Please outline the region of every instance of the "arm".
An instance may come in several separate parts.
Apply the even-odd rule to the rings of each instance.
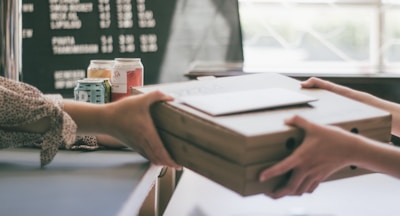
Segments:
[[[347,166],[353,165],[373,171],[387,174],[395,177],[400,178],[400,149],[396,147],[369,139],[360,135],[354,134],[337,127],[316,124],[296,115],[285,122],[289,125],[304,129],[305,135],[303,142],[293,153],[283,160],[275,165],[263,171],[260,175],[260,181],[265,181],[271,178],[282,175],[291,171],[291,175],[287,183],[282,187],[277,189],[273,193],[268,195],[274,198],[278,198],[288,195],[300,195],[307,192],[310,193],[314,191],[317,186],[335,172]]]
[[[157,133],[149,111],[151,105],[156,102],[172,100],[172,98],[158,91],[137,96],[128,97],[112,103],[99,105],[99,104],[84,103],[70,100],[64,100],[64,110],[70,115],[77,125],[77,134],[102,134],[100,137],[118,145],[122,144],[134,148],[145,156],[151,161],[156,164],[165,165],[180,169],[180,166],[173,161],[164,147],[162,142]]]
[[[28,124],[21,125],[13,127],[5,127],[2,129],[11,130],[24,132],[37,133],[42,134],[46,132],[49,129],[50,125],[50,120],[48,117],[44,117],[34,122],[32,122]],[[1,126],[0,128],[1,130]]]
[[[25,145],[39,144],[41,148],[41,165],[43,166],[51,162],[59,147],[73,145],[76,140],[76,133],[84,135],[90,134],[97,135],[99,141],[119,147],[123,145],[133,147],[146,156],[154,163],[180,168],[170,157],[157,134],[149,112],[150,105],[158,101],[172,100],[173,99],[159,92],[155,92],[125,99],[114,103],[106,104],[92,104],[62,99],[60,95],[44,95],[36,88],[27,84],[0,77],[0,148],[24,146]]]
[[[367,93],[359,91],[346,87],[324,80],[317,78],[313,77],[301,83],[302,88],[319,88],[327,90],[341,95],[376,107],[387,111],[391,113],[393,117],[392,126],[392,133],[396,135],[400,135],[400,105],[396,103],[384,100]]]
[[[0,77],[0,148],[37,145],[41,147],[40,157],[41,165],[43,166],[49,163],[53,159],[57,152],[58,148],[64,144],[70,144],[75,140],[76,125],[68,115],[62,111],[59,101],[62,97],[58,96],[51,98],[43,95],[39,90],[34,87],[24,83],[15,81]]]

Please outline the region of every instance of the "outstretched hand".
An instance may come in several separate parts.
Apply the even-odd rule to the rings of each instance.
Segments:
[[[266,181],[272,178],[290,173],[290,177],[283,185],[267,195],[273,198],[280,198],[287,195],[301,195],[304,193],[312,193],[318,186],[323,181],[337,171],[345,167],[353,165],[377,172],[385,173],[400,178],[400,172],[398,168],[400,163],[399,155],[400,151],[398,148],[352,133],[338,127],[326,125],[317,124],[299,116],[295,116],[286,120],[285,123],[291,126],[298,127],[304,131],[304,138],[300,146],[290,155],[276,164],[266,169],[260,174],[259,179],[261,182]],[[385,110],[391,113],[393,117],[392,124],[392,133],[396,134],[400,134],[400,105],[396,103],[384,100],[365,92],[359,91],[324,80],[313,77],[301,83],[302,88],[321,88],[341,95]]]
[[[150,113],[150,106],[156,102],[173,100],[173,98],[159,91],[156,91],[145,94],[136,96],[128,97],[110,104],[109,112],[112,117],[110,117],[112,128],[112,136],[119,139],[123,143],[135,149],[155,164],[160,165],[164,165],[180,169],[181,168],[170,156],[164,146],[157,132]]]
[[[260,174],[259,179],[261,182],[266,181],[274,177],[283,175],[291,171],[291,175],[286,184],[267,195],[276,199],[288,195],[301,195],[304,193],[312,193],[321,182],[325,180],[331,175],[342,168],[351,165],[350,156],[356,147],[357,135],[353,134],[335,126],[328,126],[316,124],[305,119],[299,116],[294,117],[286,120],[286,124],[303,129],[305,133],[304,139],[301,145],[289,156],[280,162],[265,170]]]
[[[182,169],[169,155],[158,134],[152,119],[150,112],[150,108],[154,103],[173,100],[173,98],[159,91],[154,91],[145,94],[127,97],[111,103],[103,104],[95,104],[70,100],[64,100],[64,110],[70,115],[77,125],[77,134],[90,135],[96,135],[100,138],[99,141],[105,142],[111,146],[118,147],[123,146],[127,146],[131,147],[146,157],[154,164],[168,166],[178,169]]]
[[[336,84],[332,82],[314,77],[312,77],[307,80],[300,83],[303,88],[319,88],[327,90],[338,94],[369,105],[385,110],[391,113],[393,117],[392,126],[392,133],[400,136],[400,105],[396,103],[382,99],[380,98],[365,92],[356,90],[351,88]]]

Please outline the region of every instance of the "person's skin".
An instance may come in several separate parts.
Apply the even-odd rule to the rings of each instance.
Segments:
[[[359,91],[343,86],[321,79],[313,77],[301,83],[302,88],[319,88],[327,90],[341,95],[376,107],[387,111],[391,113],[393,118],[392,123],[392,134],[399,135],[400,137],[400,104],[399,104],[382,99],[365,92]]]
[[[27,132],[38,133],[42,134],[46,132],[49,129],[50,125],[50,119],[47,117],[43,118],[38,120],[38,121],[30,123],[30,124],[23,125],[13,128],[1,128],[3,129],[19,131],[23,131]]]
[[[335,126],[317,124],[299,116],[295,116],[284,121],[288,125],[300,128],[305,131],[305,137],[301,145],[290,155],[281,161],[269,168],[261,172],[259,179],[262,182],[281,175],[291,172],[290,178],[285,185],[266,195],[276,199],[289,195],[301,195],[304,193],[312,193],[322,181],[326,180],[330,175],[342,168],[352,165],[375,172],[384,173],[400,179],[400,148],[394,146],[387,143],[382,143],[347,131]],[[372,105],[386,110],[392,113],[394,117],[394,121],[399,121],[399,105],[380,99],[369,94],[341,86],[330,82],[315,78],[312,78],[300,84],[305,88],[322,88]],[[398,131],[399,122],[395,122],[392,128]]]
[[[97,135],[100,143],[106,143],[110,146],[119,147],[124,146],[131,147],[149,159],[153,164],[166,166],[181,169],[181,166],[176,163],[170,156],[164,146],[156,130],[150,114],[150,106],[156,102],[173,100],[173,98],[159,91],[156,91],[136,96],[127,97],[116,102],[104,104],[96,104],[80,102],[72,100],[64,100],[64,111],[68,113],[77,125],[77,133],[81,135]],[[49,120],[45,118],[28,125],[24,125],[15,129],[26,131],[43,133],[49,129]]]

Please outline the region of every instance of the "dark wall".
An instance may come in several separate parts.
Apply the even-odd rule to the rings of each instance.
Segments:
[[[81,79],[85,76],[87,67],[91,59],[113,59],[118,57],[133,58],[141,57],[144,67],[144,84],[175,81],[182,79],[191,61],[202,60],[228,61],[233,60],[238,61],[243,60],[241,36],[237,1],[227,0],[172,0],[116,1],[82,0],[72,4],[57,0],[23,0],[23,27],[24,31],[23,48],[23,75],[22,80],[35,86],[46,93],[60,93],[67,97],[72,95],[76,80]],[[81,47],[78,52],[67,51],[63,53],[57,52],[57,48],[62,48]],[[154,37],[146,37],[156,35],[156,49],[148,51],[144,48],[155,48],[147,46]],[[132,22],[132,27],[120,26],[121,20]],[[129,40],[133,39],[134,50],[128,50]],[[118,6],[117,2],[128,2],[128,4],[121,3]],[[121,40],[127,43],[121,45]],[[92,51],[96,46],[98,51]],[[74,23],[79,25],[74,27]]]
[[[153,83],[157,81],[169,34],[171,22],[177,0],[160,1],[154,0],[146,0],[144,5],[134,0],[127,4],[123,3],[117,5],[117,1],[108,1],[108,3],[101,3],[97,0],[81,0],[77,3],[63,3],[57,0],[23,0],[23,27],[24,31],[23,48],[23,76],[22,80],[35,86],[47,93],[57,92],[66,95],[72,95],[76,80],[84,78],[87,67],[91,59],[113,59],[118,57],[133,58],[141,58],[145,68],[145,83]],[[151,42],[142,39],[142,37],[150,38],[155,35],[156,50],[145,49]],[[78,48],[78,51],[66,50],[69,48]],[[58,48],[65,49],[64,51],[57,51]]]

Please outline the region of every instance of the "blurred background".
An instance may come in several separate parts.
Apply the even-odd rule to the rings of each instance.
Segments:
[[[188,80],[187,74],[193,71],[194,65],[205,65],[205,70],[213,72],[223,70],[230,72],[274,72],[286,74],[298,78],[305,78],[311,76],[320,76],[394,100],[400,99],[400,93],[397,89],[400,66],[400,1],[396,0],[200,0],[171,0],[165,1],[151,0],[22,0],[22,80],[36,86],[45,93],[60,93],[67,97],[72,96],[76,81],[85,77],[90,60],[97,59],[113,59],[118,57],[141,58],[145,69],[145,84],[167,83]]]
[[[400,1],[378,0],[245,0],[239,0],[239,6],[243,35],[244,57],[245,62],[249,67],[272,71],[289,72],[344,73],[359,73],[363,74],[378,73],[399,73],[400,52],[399,47],[400,26],[398,22],[400,15]]]
[[[239,17],[238,2],[230,0],[170,0],[166,1],[150,0],[22,0],[22,73],[21,80],[37,87],[45,93],[60,93],[67,97],[71,97],[77,80],[84,78],[90,61],[94,59],[141,58],[144,66],[144,84],[151,84],[185,80],[184,75],[192,61],[216,61],[220,62],[231,61],[243,62],[242,43]]]

